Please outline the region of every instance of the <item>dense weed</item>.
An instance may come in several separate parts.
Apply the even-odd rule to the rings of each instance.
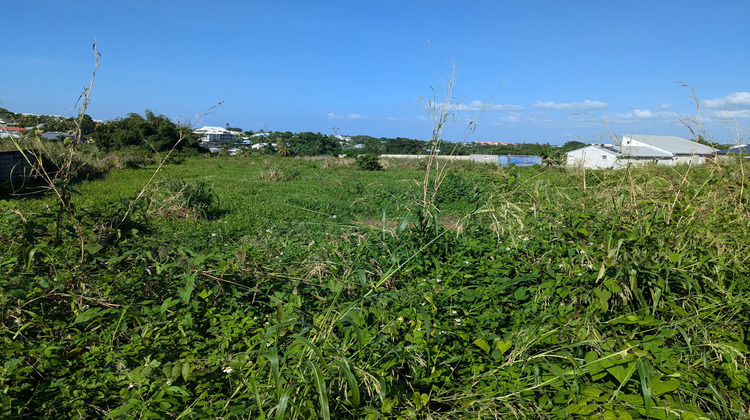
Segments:
[[[152,190],[151,211],[160,196],[198,214],[210,213],[221,196],[222,219],[191,220],[165,218],[170,212],[148,211],[147,204],[132,211],[131,223],[118,225],[118,240],[104,244],[96,241],[96,194],[113,193],[123,176],[142,176],[143,170],[117,171],[110,178],[81,185],[78,224],[86,232],[85,258],[81,261],[75,229],[55,242],[55,217],[41,205],[44,200],[2,201],[0,234],[7,247],[0,252],[1,403],[5,417],[747,418],[750,235],[745,180],[737,162],[582,173],[558,168],[516,168],[503,171],[451,171],[444,181],[437,219],[421,221],[419,172],[391,168],[377,172],[319,168],[271,158],[270,167],[298,173],[295,183],[274,183],[271,188],[260,176],[268,167],[247,160],[190,159],[180,166],[164,166],[168,176]],[[462,230],[445,228],[450,213]]]
[[[213,187],[206,182],[199,180],[189,183],[181,179],[171,178],[167,178],[156,184],[151,193],[149,212],[156,216],[183,218],[204,218],[208,217],[214,205],[219,206],[219,199],[213,190]]]

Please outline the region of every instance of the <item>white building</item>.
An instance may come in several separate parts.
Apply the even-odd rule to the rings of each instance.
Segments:
[[[717,151],[712,147],[679,137],[675,136],[633,135],[621,137],[620,144],[624,151],[629,147],[635,147],[653,151],[654,153],[665,152],[671,154],[671,159],[659,159],[658,163],[672,165],[683,163],[690,163],[699,164],[704,163],[707,158],[713,158]]]
[[[654,163],[658,164],[673,165],[684,163],[700,164],[716,156],[716,150],[708,146],[682,138],[674,136],[630,135],[621,137],[615,145],[601,145],[591,144],[579,149],[567,152],[567,166],[578,166],[590,169],[607,168],[620,168],[635,164]]]
[[[576,167],[581,167],[589,169],[614,168],[619,158],[619,152],[610,146],[603,145],[590,144],[582,148],[567,152],[566,157],[566,162],[567,166]]]
[[[235,142],[237,137],[236,133],[227,130],[221,127],[205,126],[204,127],[194,130],[193,133],[202,135],[198,141],[203,145],[207,145],[219,142]]]

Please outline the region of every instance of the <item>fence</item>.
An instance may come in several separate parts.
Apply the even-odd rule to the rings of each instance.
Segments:
[[[25,157],[23,152],[16,150],[10,151],[0,151],[0,181],[22,181],[27,180],[32,176],[33,172],[32,166],[36,161],[34,156],[30,153],[26,152]],[[25,158],[28,157],[29,161]]]

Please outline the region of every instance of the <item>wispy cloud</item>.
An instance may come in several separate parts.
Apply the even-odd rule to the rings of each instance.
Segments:
[[[722,120],[730,120],[734,119],[738,120],[743,119],[750,119],[750,109],[740,109],[736,110],[720,109],[713,110],[709,110],[707,113],[709,117]]]
[[[491,123],[493,125],[520,124],[548,124],[554,122],[542,113],[533,113],[529,114],[520,112],[509,112],[508,114],[494,119]]]
[[[719,109],[731,111],[740,110],[750,110],[750,92],[736,92],[720,98],[707,100],[703,101],[704,106],[711,109]]]
[[[506,104],[499,104],[485,103],[481,101],[475,100],[468,104],[454,104],[454,109],[460,111],[521,111],[526,109],[526,107],[520,105]]]
[[[675,112],[661,111],[652,111],[648,109],[633,109],[632,111],[625,113],[621,113],[607,114],[605,117],[608,122],[619,123],[630,123],[640,121],[652,121],[657,120],[668,121],[666,120],[678,121],[684,118],[684,115]]]
[[[365,115],[354,113],[349,114],[345,115],[340,115],[333,113],[329,113],[327,117],[329,118],[327,119],[338,120],[371,120],[372,118]]]
[[[395,121],[412,122],[417,121],[415,122],[431,121],[431,119],[426,116],[420,115],[412,117],[398,117],[390,116],[386,117],[386,120],[391,121]]]
[[[594,100],[589,100],[587,99],[582,102],[556,103],[553,101],[544,102],[538,101],[533,105],[535,108],[553,110],[569,110],[582,111],[603,109],[608,108],[609,105],[605,102]]]

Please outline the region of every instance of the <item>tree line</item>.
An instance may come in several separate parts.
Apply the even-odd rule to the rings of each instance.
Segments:
[[[146,110],[143,115],[131,112],[125,117],[96,123],[88,114],[81,119],[81,132],[83,137],[96,145],[101,151],[108,152],[134,148],[148,150],[164,151],[174,147],[181,149],[199,150],[198,135],[192,134],[189,126],[180,125],[163,115]],[[345,141],[335,136],[309,132],[293,133],[289,131],[270,132],[263,138],[254,140],[270,144],[261,153],[295,156],[345,155],[355,157],[359,155],[406,154],[424,154],[429,152],[431,142],[427,141],[400,137],[390,138],[361,135],[350,137]],[[557,160],[566,152],[584,146],[581,142],[572,141],[559,148],[548,144],[526,143],[515,145],[499,146],[442,142],[440,154],[466,155],[471,154],[518,155],[534,155]],[[47,132],[71,132],[75,129],[76,119],[57,116],[14,113],[0,107],[0,119],[25,127],[34,127]],[[249,135],[256,132],[244,131]],[[232,131],[241,131],[238,127]]]

